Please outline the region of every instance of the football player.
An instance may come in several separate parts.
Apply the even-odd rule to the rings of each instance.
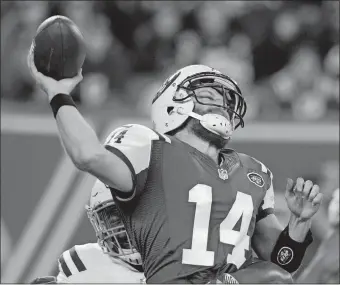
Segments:
[[[140,255],[132,245],[121,219],[120,215],[109,190],[101,181],[97,180],[92,190],[90,200],[90,205],[86,207],[88,217],[95,231],[98,242],[81,245],[77,245],[66,251],[59,257],[58,262],[59,272],[57,277],[50,276],[40,277],[32,281],[31,284],[81,283],[130,283],[141,284],[144,279],[142,264]]]
[[[340,283],[339,272],[340,272],[339,265],[339,196],[339,188],[334,191],[332,199],[329,205],[328,212],[329,221],[331,226],[331,231],[327,237],[322,241],[320,246],[316,254],[311,262],[298,279],[298,283],[323,283],[338,284]]]
[[[166,80],[153,99],[152,112],[153,129],[138,125],[130,124],[114,130],[107,139],[104,146],[99,141],[95,133],[78,111],[69,93],[82,79],[81,71],[75,78],[56,81],[39,73],[34,65],[32,48],[27,60],[34,78],[48,96],[64,147],[75,165],[81,170],[91,173],[108,186],[121,213],[127,231],[134,245],[141,255],[147,283],[208,283],[223,269],[223,273],[231,273],[252,264],[251,243],[260,258],[275,263],[277,267],[292,272],[298,269],[307,247],[312,241],[310,230],[311,219],[318,209],[322,198],[319,187],[298,177],[295,184],[290,178],[287,183],[286,198],[291,214],[291,218],[286,228],[282,228],[273,212],[274,197],[271,171],[263,164],[250,156],[225,148],[234,130],[245,125],[243,119],[246,112],[246,103],[237,84],[229,77],[214,69],[203,65],[196,65],[184,67]]]
[[[58,258],[59,272],[57,279],[58,283],[140,283],[144,277],[140,254],[136,250],[132,245],[121,220],[120,215],[110,192],[103,183],[97,180],[92,190],[90,201],[90,205],[86,207],[88,216],[98,239],[98,243],[92,243],[81,245],[77,245],[66,251]]]

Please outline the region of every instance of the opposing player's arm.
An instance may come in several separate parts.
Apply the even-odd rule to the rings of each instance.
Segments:
[[[44,276],[42,277],[38,277],[34,279],[34,280],[29,283],[31,284],[57,284],[57,278],[53,276]]]

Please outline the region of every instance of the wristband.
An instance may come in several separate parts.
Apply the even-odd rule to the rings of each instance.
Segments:
[[[68,106],[72,106],[76,108],[76,106],[71,96],[70,95],[62,94],[61,93],[56,95],[55,95],[50,102],[50,105],[53,112],[55,119],[60,107],[68,105]]]
[[[287,271],[291,273],[297,270],[301,264],[303,258],[305,253],[308,246],[312,243],[313,239],[311,231],[309,230],[304,241],[301,243],[294,240],[290,238],[288,230],[288,225],[280,234],[277,241],[271,254],[271,261]]]

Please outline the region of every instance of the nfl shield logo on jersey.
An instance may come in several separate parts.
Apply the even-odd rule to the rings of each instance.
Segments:
[[[223,180],[229,179],[228,178],[228,174],[227,170],[220,168],[222,169],[218,169],[219,177]]]

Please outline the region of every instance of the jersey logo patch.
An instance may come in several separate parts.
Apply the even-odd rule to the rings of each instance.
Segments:
[[[125,128],[114,134],[115,135],[111,138],[114,140],[114,143],[121,143],[121,140],[124,138],[125,134],[129,131],[127,130],[133,126],[131,125],[127,125],[122,128]]]
[[[223,180],[229,179],[228,178],[228,174],[227,170],[220,168],[222,169],[218,169],[218,173],[220,178]]]
[[[254,172],[251,172],[247,174],[248,179],[253,183],[259,187],[263,187],[264,185],[264,179],[258,174]]]
[[[294,255],[293,250],[289,247],[282,247],[278,253],[277,258],[277,260],[280,265],[285,265],[289,264],[292,260]]]

